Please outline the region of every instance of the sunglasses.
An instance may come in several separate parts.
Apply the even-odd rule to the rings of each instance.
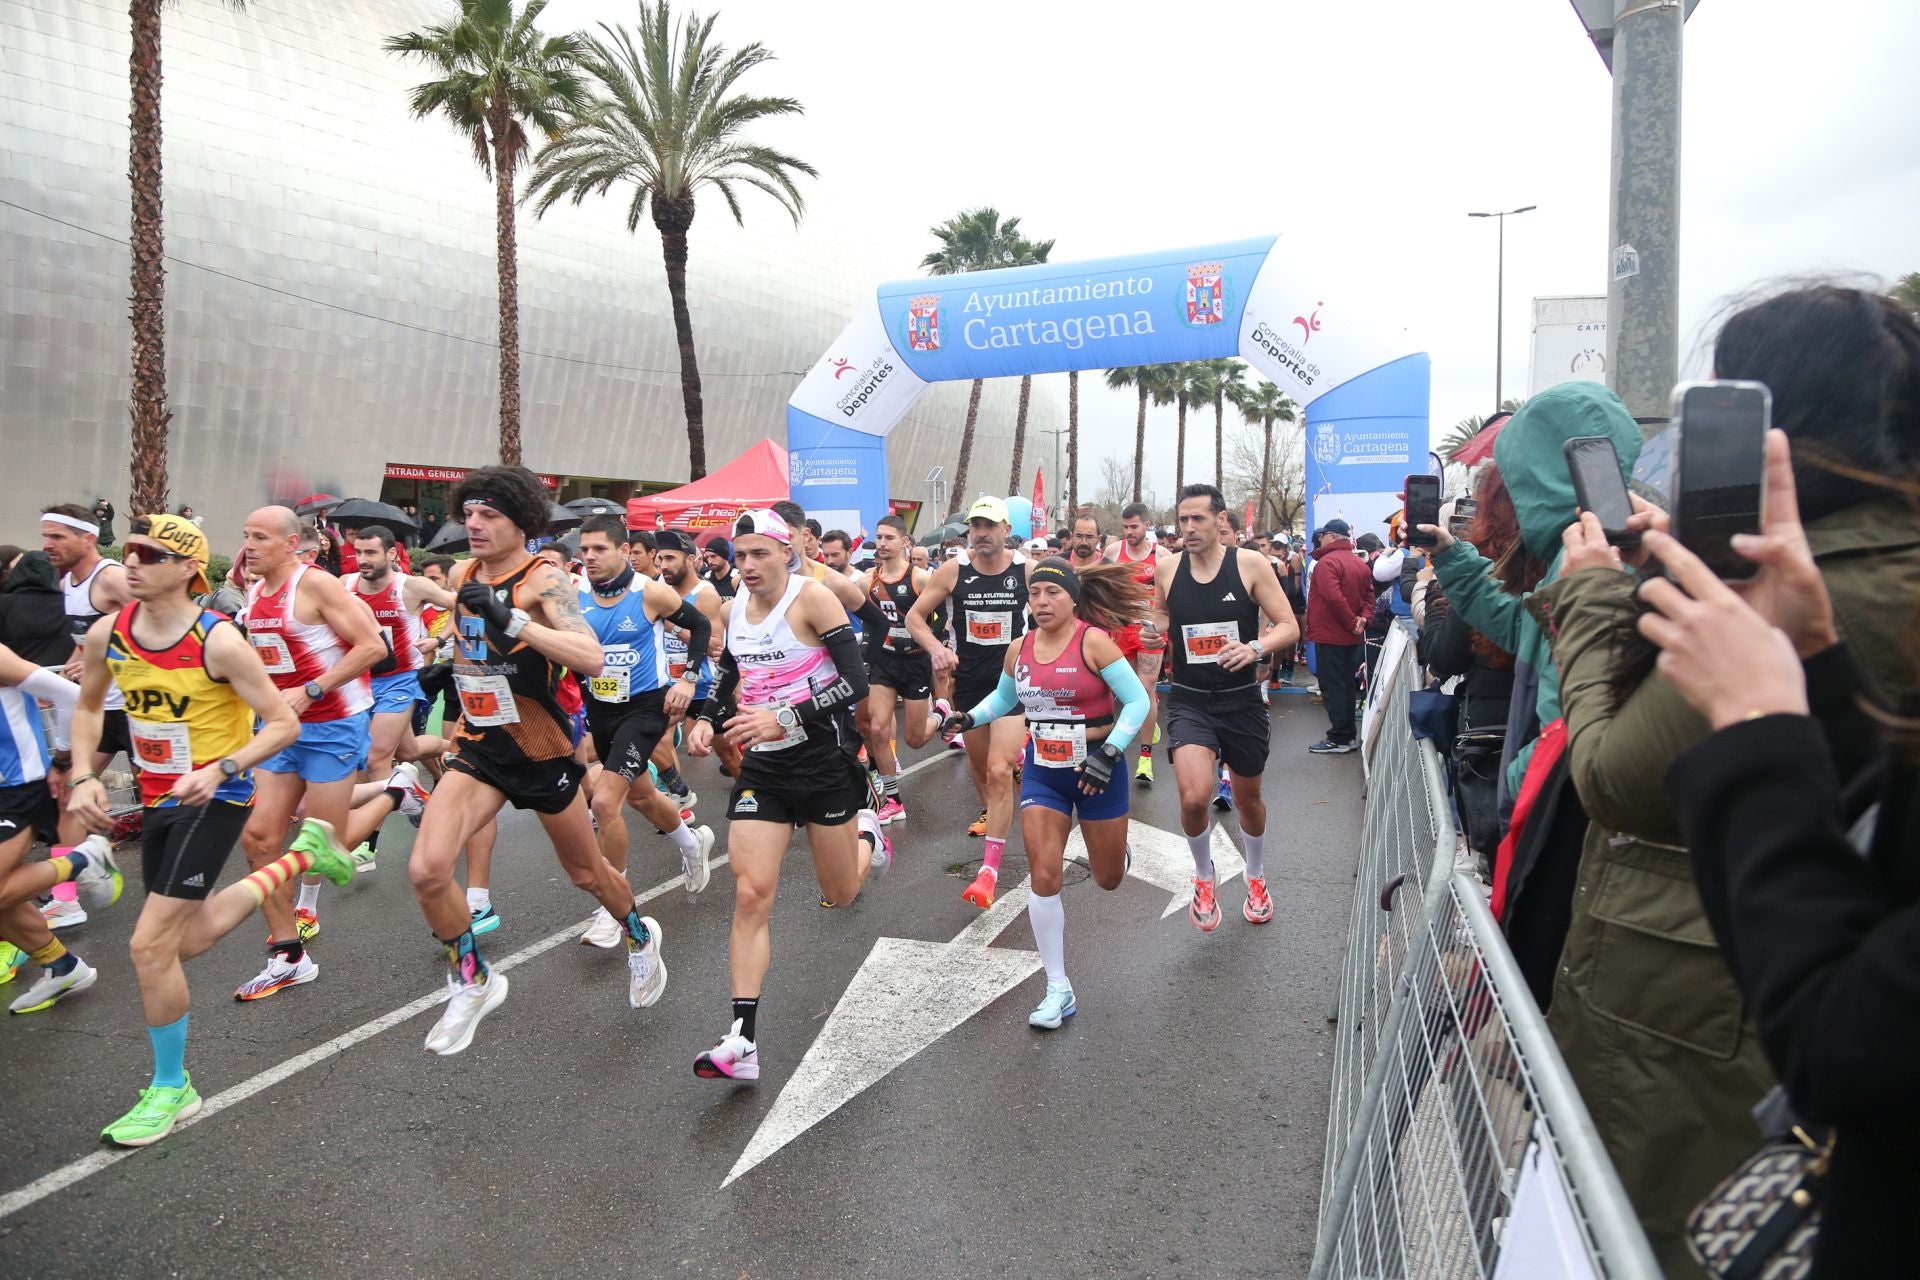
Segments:
[[[123,563],[138,565],[155,565],[186,560],[187,557],[140,544],[128,543],[123,552]]]

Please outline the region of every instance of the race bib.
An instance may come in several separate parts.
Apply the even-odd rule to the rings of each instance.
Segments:
[[[600,676],[589,677],[587,684],[589,694],[597,701],[607,703],[624,703],[630,699],[630,667],[610,667]]]
[[[294,673],[295,667],[289,647],[281,633],[269,631],[254,631],[249,633],[249,638],[263,662],[268,673],[277,675]]]
[[[1010,644],[1012,639],[1012,611],[981,612],[968,609],[966,613],[967,639],[974,644],[1004,646]]]
[[[514,697],[506,677],[495,675],[474,675],[455,673],[455,680],[465,722],[471,727],[490,727],[518,723],[520,719]]]
[[[1239,635],[1238,624],[1230,622],[1186,624],[1181,627],[1187,663],[1217,664],[1223,651],[1230,645],[1238,643]]]
[[[140,770],[157,774],[181,776],[191,772],[193,767],[188,724],[181,722],[151,722],[129,717],[128,724],[133,743],[135,761]]]
[[[797,722],[791,728],[786,730],[784,735],[781,739],[753,744],[750,750],[758,752],[766,752],[786,750],[805,742],[808,736],[804,724]]]
[[[1052,768],[1071,768],[1080,766],[1087,758],[1086,727],[1084,723],[1029,723],[1036,765]]]

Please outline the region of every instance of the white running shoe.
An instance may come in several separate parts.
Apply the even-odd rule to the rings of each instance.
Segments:
[[[377,853],[368,843],[363,841],[350,852],[349,857],[354,866],[356,878],[361,875],[377,870]]]
[[[892,843],[883,830],[877,811],[870,809],[861,809],[855,814],[859,833],[872,839],[872,847],[869,859],[871,873],[883,875],[891,868],[893,857]]]
[[[399,811],[414,827],[418,828],[430,794],[424,787],[420,768],[412,762],[397,763],[387,782],[387,788],[400,790]]]
[[[508,982],[504,974],[490,973],[485,981],[476,983],[450,983],[454,988],[444,1013],[426,1038],[424,1049],[439,1056],[453,1056],[469,1046],[480,1021],[505,1001],[508,991]]]
[[[698,1055],[694,1065],[695,1074],[701,1078],[746,1081],[758,1080],[759,1068],[756,1044],[741,1035],[742,1022],[736,1018],[732,1023],[729,1031],[713,1048]]]
[[[288,962],[280,951],[270,952],[266,967],[252,979],[240,986],[235,992],[234,1000],[245,1002],[267,998],[288,987],[308,983],[317,979],[319,970],[311,955],[303,950],[299,962]]]
[[[581,944],[603,949],[611,949],[619,945],[625,934],[619,922],[614,919],[606,908],[598,907],[578,940]]]
[[[630,975],[629,992],[629,1005],[636,1009],[652,1006],[658,999],[666,986],[667,974],[662,955],[662,929],[653,917],[642,917],[642,922],[650,936],[645,946],[635,946],[630,938],[627,939]]]
[[[715,834],[709,826],[703,826],[693,829],[697,844],[694,851],[682,853],[683,870],[685,891],[689,894],[698,894],[708,886],[712,874],[707,861],[716,841]]]
[[[76,874],[75,881],[79,901],[95,909],[101,909],[115,904],[121,895],[124,880],[109,847],[104,840],[91,839],[88,847],[83,850],[88,859],[87,865]]]
[[[49,928],[56,931],[62,930],[86,923],[89,918],[88,913],[78,900],[54,898],[40,907],[43,919]]]
[[[97,970],[75,956],[76,963],[66,974],[57,976],[47,971],[28,990],[11,1002],[9,1007],[12,1014],[26,1014],[49,1007],[65,997],[86,989],[94,984],[97,978]]]

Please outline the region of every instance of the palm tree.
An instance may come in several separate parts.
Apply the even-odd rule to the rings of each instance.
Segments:
[[[410,110],[418,118],[440,115],[470,139],[477,164],[495,183],[500,365],[499,371],[500,457],[505,466],[522,462],[515,204],[515,167],[531,148],[524,123],[530,123],[551,139],[561,131],[566,112],[586,105],[586,87],[576,71],[583,47],[578,35],[546,36],[534,25],[547,0],[527,0],[517,14],[512,0],[459,0],[460,15],[454,20],[388,38],[383,45],[386,51],[424,60],[440,77],[415,86],[410,95]]]
[[[1176,362],[1152,367],[1158,372],[1153,376],[1152,395],[1155,403],[1161,405],[1172,403],[1177,404],[1177,433],[1175,490],[1176,498],[1184,487],[1184,462],[1187,412],[1189,405],[1197,400],[1196,385],[1198,362]]]
[[[1473,413],[1456,423],[1439,445],[1437,450],[1445,460],[1451,461],[1485,426],[1487,419]],[[1502,401],[1498,413],[1510,413],[1517,411],[1525,403],[1522,399],[1510,397]]]
[[[1900,277],[1891,290],[1891,295],[1911,312],[1920,317],[1920,272],[1911,272]]]
[[[1138,409],[1136,433],[1136,445],[1132,477],[1132,502],[1141,502],[1147,407],[1149,399],[1153,396],[1158,379],[1155,366],[1132,366],[1109,369],[1106,373],[1105,384],[1112,389],[1135,388],[1138,398]]]
[[[130,107],[129,175],[131,200],[130,249],[131,328],[130,467],[129,516],[165,511],[168,488],[167,439],[171,413],[167,405],[165,367],[161,21],[162,0],[131,0]],[[227,0],[231,8],[243,9],[245,0]]]
[[[942,246],[924,257],[920,265],[935,275],[951,275],[1017,265],[1025,253],[1038,253],[1037,261],[1044,261],[1054,241],[1030,243],[1020,234],[1018,216],[1001,219],[998,211],[988,206],[965,211],[929,230]],[[952,492],[959,508],[967,508],[967,480],[984,379],[976,379],[972,382]]]
[[[1260,490],[1260,504],[1263,514],[1267,512],[1275,497],[1272,484],[1273,430],[1275,422],[1291,423],[1297,421],[1298,407],[1276,384],[1263,379],[1251,385],[1236,381],[1224,394],[1237,408],[1246,422],[1260,424],[1263,429],[1263,445]],[[1262,519],[1263,525],[1275,523]]]
[[[1066,511],[1068,519],[1062,523],[1071,528],[1072,517],[1079,509],[1077,489],[1078,467],[1078,374],[1079,370],[1070,370],[1068,374],[1069,408]]]
[[[631,186],[626,228],[635,231],[645,210],[659,233],[679,353],[681,386],[692,480],[707,474],[703,397],[687,295],[688,234],[702,187],[715,189],[739,224],[745,225],[736,188],[754,188],[774,198],[798,225],[804,206],[794,175],[819,176],[807,161],[740,137],[745,126],[767,118],[804,113],[797,99],[734,93],[743,75],[775,56],[757,42],[732,52],[713,38],[714,18],[692,14],[673,24],[668,0],[640,0],[638,33],[601,23],[603,38],[585,37],[585,69],[597,83],[600,98],[588,109],[574,111],[565,132],[542,148],[530,184],[538,217],[565,195],[577,205],[588,195],[603,195],[616,186]]]
[[[1008,488],[1010,495],[1019,493],[1031,394],[1032,374],[1021,376],[1013,451],[1012,468]],[[1046,262],[1054,241],[1034,243],[1022,237],[1014,265],[1032,265]]]
[[[1224,430],[1223,425],[1224,403],[1231,389],[1241,386],[1247,367],[1243,362],[1228,356],[1193,362],[1194,375],[1192,393],[1197,402],[1204,403],[1210,400],[1215,410],[1216,428],[1215,436],[1216,454],[1215,487],[1224,490]]]

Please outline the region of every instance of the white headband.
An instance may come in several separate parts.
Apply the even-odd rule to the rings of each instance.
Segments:
[[[46,512],[40,515],[39,519],[41,523],[51,522],[63,525],[85,534],[91,534],[97,537],[99,533],[99,525],[60,513]]]

